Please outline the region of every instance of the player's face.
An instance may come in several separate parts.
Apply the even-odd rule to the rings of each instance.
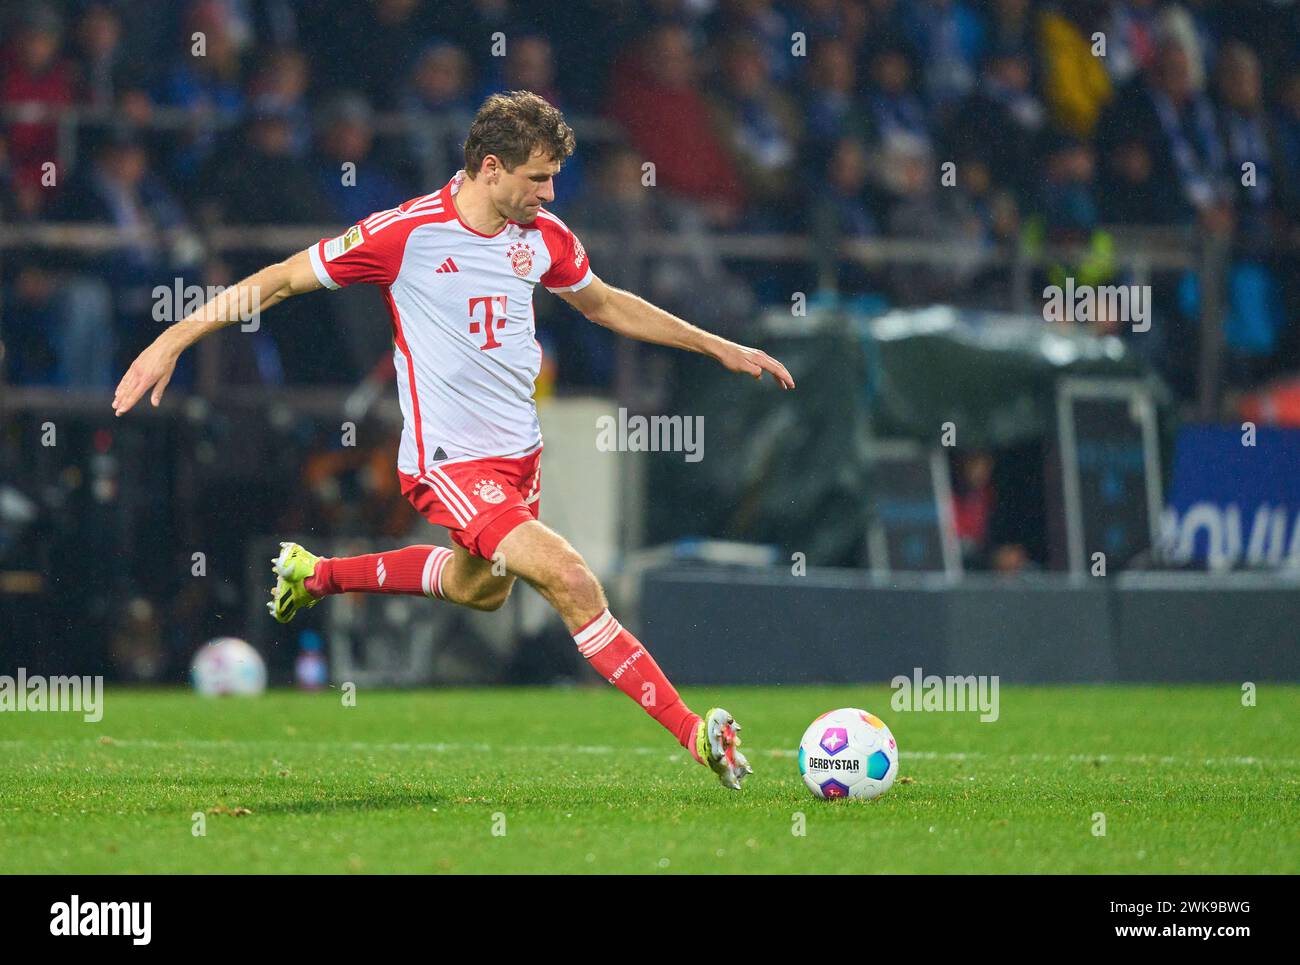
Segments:
[[[492,200],[498,210],[508,218],[523,223],[531,223],[535,218],[541,206],[554,200],[555,196],[553,178],[561,170],[558,162],[545,158],[538,151],[528,161],[511,171],[502,170],[501,175],[492,192]]]

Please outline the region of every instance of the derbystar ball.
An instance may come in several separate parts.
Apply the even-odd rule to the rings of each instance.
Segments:
[[[852,798],[873,799],[883,794],[892,786],[898,771],[898,752],[896,742],[888,727],[875,715],[857,708],[842,708],[820,715],[805,731],[798,750],[798,765],[805,784],[816,797],[827,799]]]

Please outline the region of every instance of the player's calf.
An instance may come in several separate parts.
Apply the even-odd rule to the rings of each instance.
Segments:
[[[733,731],[721,732],[723,714],[729,726],[734,724],[729,715],[719,711],[713,731],[688,707],[643,644],[611,615],[599,582],[578,553],[562,537],[535,521],[519,525],[501,540],[498,550],[510,571],[526,579],[556,608],[569,628],[579,652],[605,679],[639,704],[700,762],[716,771],[724,785],[738,790],[741,776],[733,762],[718,762],[737,742]]]
[[[496,552],[509,572],[523,578],[541,594],[559,614],[572,633],[608,607],[603,588],[584,560],[564,538],[539,522],[531,521],[512,529],[497,546]]]
[[[442,595],[446,600],[481,611],[498,611],[508,599],[515,581],[515,575],[497,575],[488,568],[478,565],[484,562],[465,553],[457,553],[443,574]]]

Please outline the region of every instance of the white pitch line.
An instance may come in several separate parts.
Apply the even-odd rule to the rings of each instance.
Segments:
[[[6,740],[0,741],[0,747],[30,749],[34,744],[69,744],[154,749],[227,749],[240,746],[273,747],[282,752],[297,750],[345,750],[361,752],[473,753],[548,753],[602,755],[627,754],[681,758],[685,750],[631,745],[547,745],[491,744],[483,742],[417,742],[297,741],[293,739],[197,740],[112,739],[108,746],[94,740],[68,738],[41,742]],[[900,758],[913,760],[1068,763],[1133,764],[1139,765],[1260,766],[1300,767],[1300,759],[1253,756],[1195,757],[1146,754],[1111,755],[968,752],[900,751]],[[763,752],[766,757],[794,758],[798,751],[775,749]]]

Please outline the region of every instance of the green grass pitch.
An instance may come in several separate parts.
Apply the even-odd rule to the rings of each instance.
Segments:
[[[1236,687],[1002,687],[1000,720],[981,724],[976,713],[895,713],[887,687],[693,689],[683,694],[698,711],[719,702],[738,716],[756,773],[741,794],[726,791],[633,704],[611,688],[359,691],[356,707],[343,707],[339,693],[272,692],[254,700],[206,700],[186,692],[107,688],[103,721],[94,725],[73,714],[3,713],[0,721],[0,872],[326,872],[1040,872],[1295,872],[1300,870],[1300,687],[1264,684],[1255,707],[1243,707]],[[892,727],[901,749],[900,782],[877,802],[817,802],[805,791],[792,753],[804,728],[819,712],[841,706],[865,706]],[[206,834],[195,836],[195,812],[204,814]],[[1105,836],[1094,835],[1096,813],[1105,815]]]

